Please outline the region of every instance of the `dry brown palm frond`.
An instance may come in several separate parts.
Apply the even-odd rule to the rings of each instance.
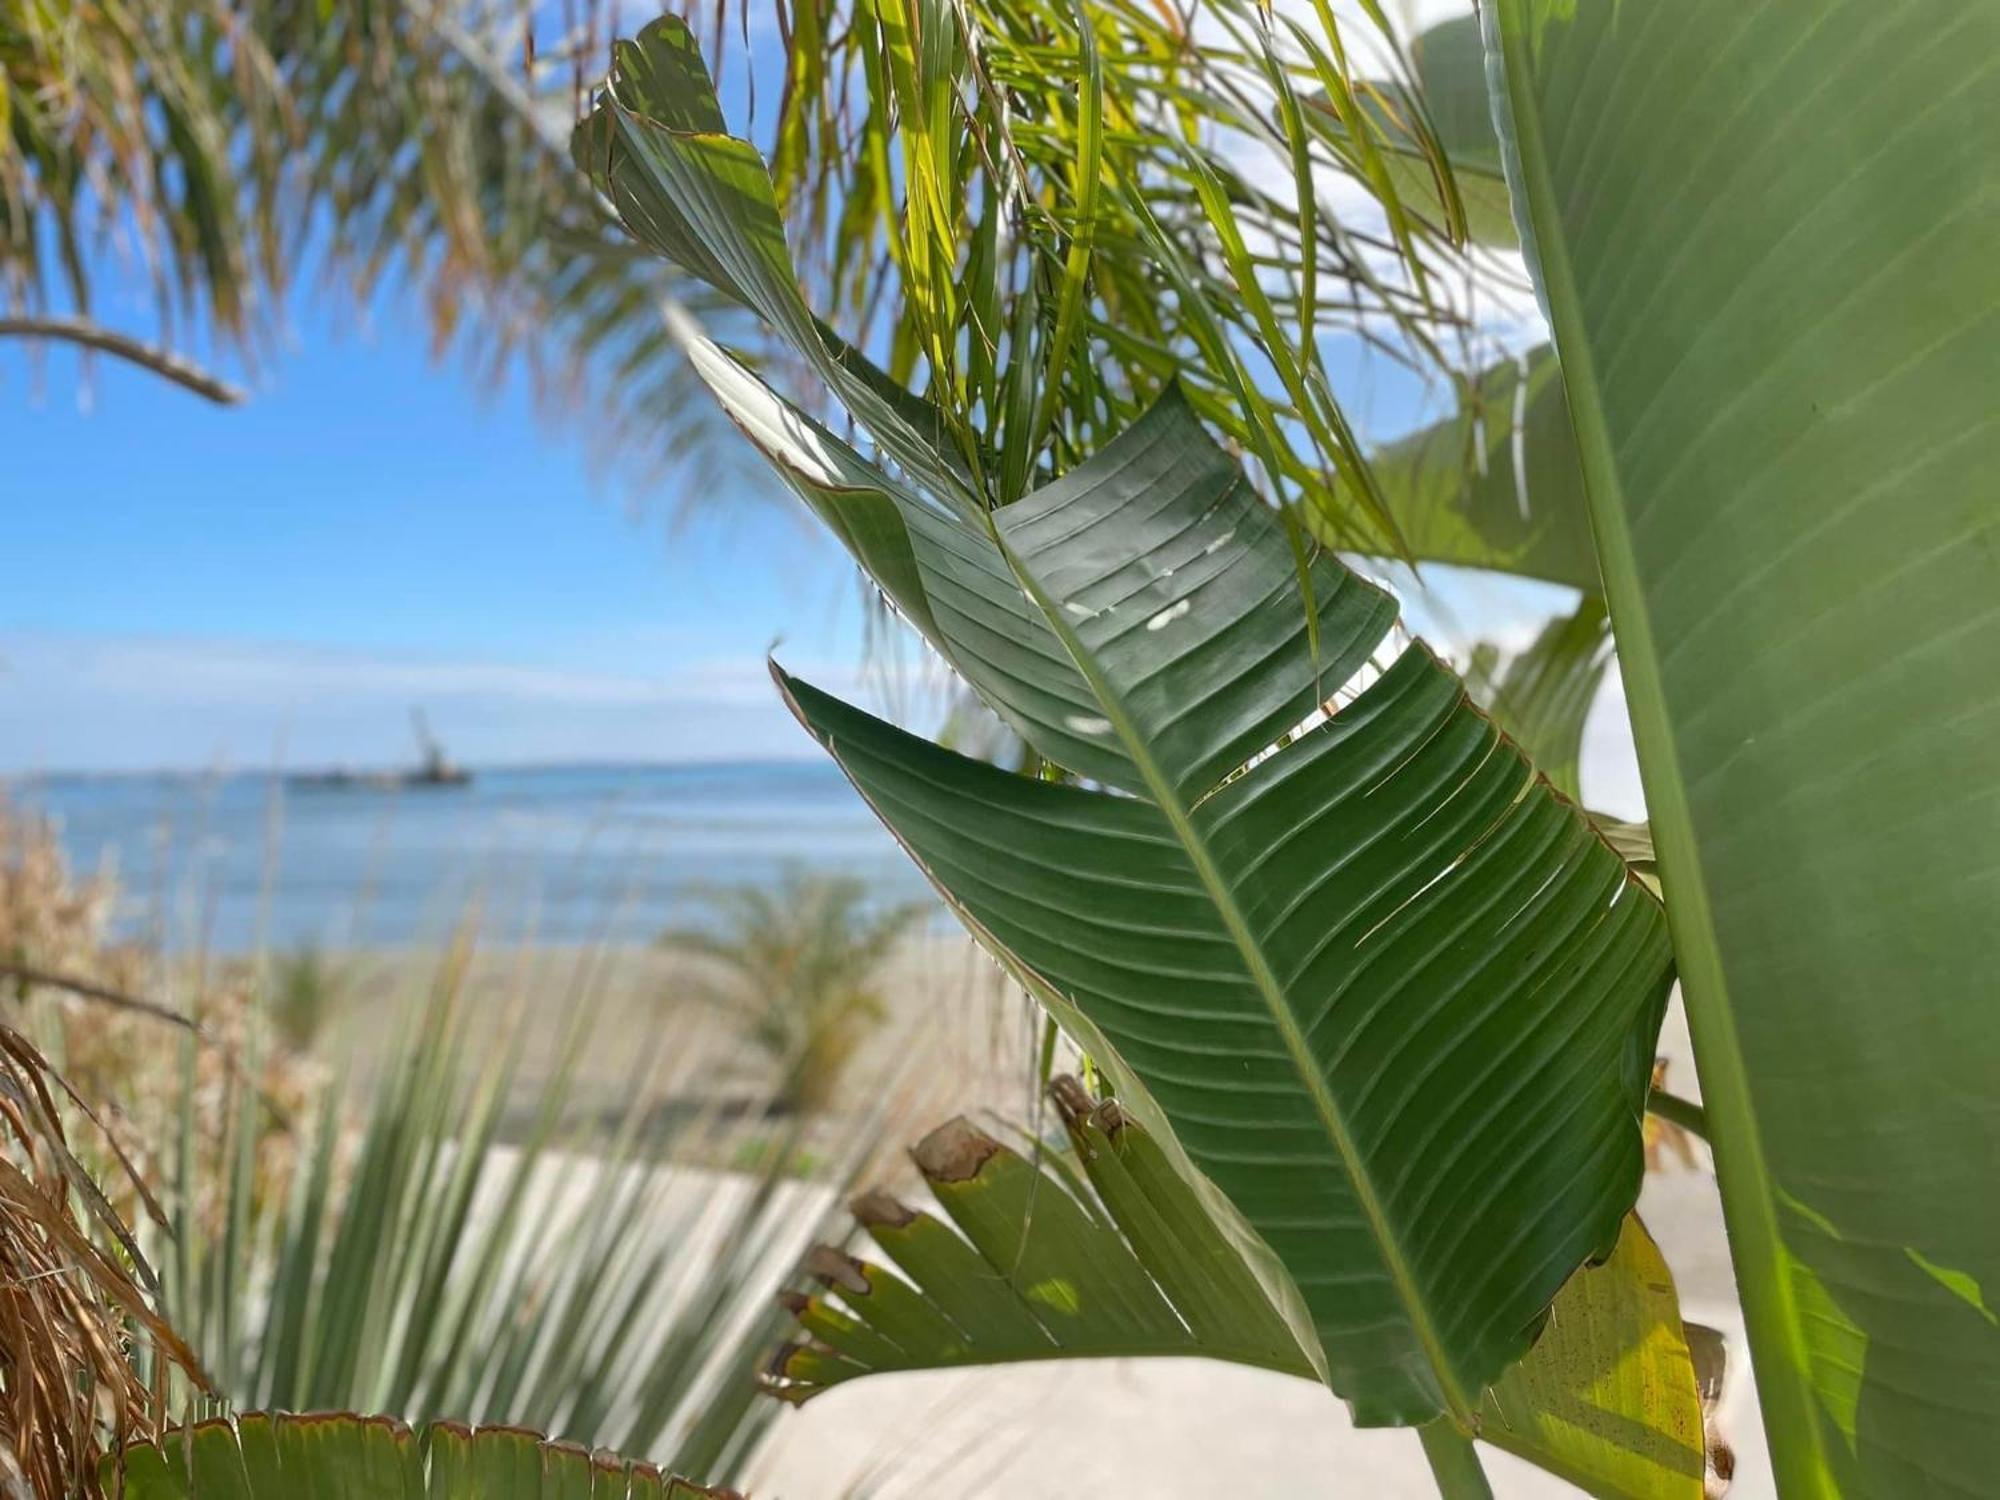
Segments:
[[[125,1226],[71,1153],[54,1095],[67,1087],[25,1036],[0,1025],[0,1494],[26,1496],[99,1495],[98,1466],[104,1453],[130,1440],[154,1435],[165,1415],[163,1391],[147,1388],[132,1363],[134,1341],[151,1344],[157,1370],[177,1366],[205,1387],[196,1358],[154,1308],[146,1287],[153,1279]]]
[[[50,827],[0,804],[0,972],[19,1011],[79,1075],[55,1067],[25,1030],[0,1023],[0,1496],[97,1494],[97,1459],[110,1445],[154,1432],[163,1414],[162,1394],[139,1375],[134,1356],[164,1377],[175,1366],[205,1386],[194,1356],[157,1310],[155,1280],[124,1217],[162,1216],[141,1175],[149,1144],[144,1131],[114,1133],[129,1118],[103,1119],[88,1099],[124,1098],[126,1089],[160,1071],[162,1024],[154,1005],[129,998],[146,977],[146,955],[108,935],[116,882],[73,878]],[[72,1147],[65,1119],[88,1129]],[[101,1187],[92,1168],[108,1174]]]

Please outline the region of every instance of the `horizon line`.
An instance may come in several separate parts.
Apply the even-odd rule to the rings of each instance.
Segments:
[[[230,780],[284,778],[343,770],[371,774],[409,769],[401,764],[378,766],[356,762],[323,761],[257,768],[205,766],[165,766],[122,768],[64,767],[32,770],[0,768],[0,787],[35,781],[139,779],[157,778]],[[472,773],[489,772],[612,770],[684,770],[834,764],[827,757],[803,751],[796,755],[762,753],[753,755],[647,759],[613,758],[498,759],[458,763]]]

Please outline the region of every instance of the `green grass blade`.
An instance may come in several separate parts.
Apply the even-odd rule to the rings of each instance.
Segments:
[[[1082,69],[1078,87],[1076,164],[1074,171],[1076,218],[1070,229],[1070,243],[1065,255],[1053,335],[1048,347],[1042,394],[1028,451],[1040,452],[1055,422],[1064,385],[1062,372],[1068,364],[1082,322],[1097,223],[1097,204],[1101,186],[1103,139],[1103,70],[1096,37],[1087,14],[1079,4],[1073,12],[1078,31]]]

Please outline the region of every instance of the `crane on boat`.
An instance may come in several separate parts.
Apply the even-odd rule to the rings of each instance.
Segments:
[[[392,790],[408,788],[455,788],[470,785],[471,771],[450,759],[430,728],[422,707],[412,706],[411,722],[418,745],[420,760],[414,768],[397,771],[357,771],[343,767],[319,772],[294,775],[288,779],[290,784],[301,789],[350,789]]]

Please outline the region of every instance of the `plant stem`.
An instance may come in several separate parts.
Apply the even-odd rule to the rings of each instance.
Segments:
[[[1458,1430],[1448,1418],[1440,1418],[1418,1428],[1419,1436],[1443,1500],[1493,1500],[1493,1494],[1471,1439]]]
[[[108,988],[91,981],[12,961],[0,961],[0,980],[14,980],[21,988],[22,997],[30,989],[36,987],[53,988],[118,1009],[151,1017],[198,1033],[204,1030],[188,1016],[165,1005]]]
[[[1656,1088],[1648,1096],[1646,1107],[1649,1112],[1707,1142],[1710,1138],[1707,1114],[1702,1105]]]

